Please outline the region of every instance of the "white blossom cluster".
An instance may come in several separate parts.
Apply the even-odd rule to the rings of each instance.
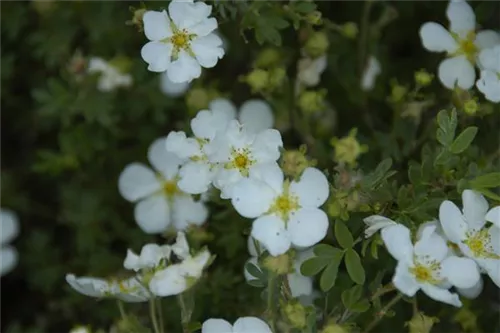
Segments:
[[[471,89],[475,82],[478,89],[484,94],[485,98],[493,102],[500,102],[500,34],[492,30],[483,30],[476,33],[476,20],[475,13],[467,2],[463,0],[451,0],[448,5],[446,15],[449,21],[449,31],[440,24],[433,22],[426,22],[420,29],[420,35],[424,48],[433,52],[447,52],[447,58],[440,63],[438,70],[439,79],[446,88],[453,89],[457,86],[466,90]],[[474,65],[480,70],[480,78],[476,81],[476,71]]]
[[[482,195],[472,190],[466,190],[462,193],[463,209],[461,210],[452,202],[447,200],[442,203],[439,210],[439,221],[433,221],[421,225],[414,244],[409,228],[382,216],[374,215],[366,218],[365,222],[368,227],[365,233],[366,237],[372,236],[376,231],[381,230],[381,236],[389,252],[398,262],[393,280],[395,287],[404,294],[411,297],[420,289],[432,299],[459,307],[463,305],[457,293],[453,293],[448,290],[453,287],[463,296],[469,298],[476,298],[481,292],[484,284],[480,274],[487,274],[498,287],[500,287],[500,205],[489,210],[488,203]]]
[[[77,277],[71,273],[66,276],[66,280],[71,287],[80,293],[90,297],[103,298],[115,298],[127,302],[144,302],[153,297],[162,297],[180,294],[191,287],[201,277],[204,268],[208,265],[211,256],[209,251],[204,249],[193,255],[183,232],[178,232],[176,242],[172,245],[166,245],[148,244],[144,245],[139,255],[128,249],[123,268],[135,272],[134,276],[122,279],[117,278],[107,279],[88,277]]]

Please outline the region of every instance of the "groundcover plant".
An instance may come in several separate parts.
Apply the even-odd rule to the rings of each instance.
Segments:
[[[500,297],[500,4],[493,1],[332,1],[168,0],[144,2],[100,1],[43,1],[3,2],[1,14],[2,207],[1,214],[1,332],[156,333],[216,333],[499,332]]]

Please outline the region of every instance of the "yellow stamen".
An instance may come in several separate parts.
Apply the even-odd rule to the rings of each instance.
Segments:
[[[177,186],[177,182],[175,181],[165,181],[163,184],[163,190],[165,194],[169,197],[172,196],[178,192],[179,190]]]
[[[270,213],[274,213],[279,215],[284,221],[288,220],[290,213],[299,209],[300,207],[297,197],[289,193],[289,183],[285,181],[283,194],[277,197],[271,206]]]
[[[409,272],[414,275],[415,279],[419,282],[422,283],[426,282],[434,285],[439,283],[440,279],[436,278],[433,273],[435,273],[440,267],[439,263],[433,261],[428,264],[430,265],[426,265],[419,263],[413,267],[409,268]]]

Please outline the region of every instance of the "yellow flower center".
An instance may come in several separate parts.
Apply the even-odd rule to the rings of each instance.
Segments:
[[[483,229],[478,232],[471,231],[467,232],[466,236],[466,240],[463,241],[464,244],[468,246],[474,257],[479,258],[496,259],[500,259],[500,255],[494,253],[493,249],[491,245],[491,238],[488,232],[488,229]]]
[[[178,49],[185,48],[190,40],[190,38],[188,34],[184,31],[180,31],[176,33],[170,38],[170,39],[173,45]]]
[[[249,148],[235,149],[233,148],[231,153],[230,162],[226,163],[224,168],[231,169],[238,169],[241,175],[248,178],[249,173],[249,169],[251,165],[255,162],[252,158]]]
[[[456,41],[457,39],[458,45],[458,51],[455,53],[458,55],[465,55],[467,58],[471,63],[475,63],[475,59],[477,54],[479,50],[475,44],[475,39],[476,35],[474,31],[470,31],[467,35],[465,39],[461,39],[457,36],[455,36]]]
[[[288,220],[290,213],[294,212],[300,208],[298,197],[294,195],[289,193],[289,183],[287,180],[284,185],[284,190],[282,194],[276,198],[271,206],[269,213],[274,213],[280,216],[284,221]]]
[[[409,267],[409,272],[414,275],[415,278],[418,282],[423,283],[438,284],[440,281],[440,279],[435,277],[435,274],[437,274],[440,267],[439,263],[435,261],[431,261],[428,266],[421,263],[417,263],[414,267]]]
[[[170,197],[179,192],[179,190],[177,186],[177,182],[175,180],[173,181],[164,181],[163,184],[163,191],[166,196]]]

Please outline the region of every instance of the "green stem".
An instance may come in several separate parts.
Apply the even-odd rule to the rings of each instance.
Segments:
[[[395,290],[395,285],[394,287],[393,283],[388,283],[388,284],[380,288],[371,296],[370,301],[372,301],[391,291]]]
[[[270,324],[272,332],[276,333],[276,308],[274,292],[275,292],[275,284],[276,278],[275,274],[270,272],[269,274],[268,281],[268,285],[267,292],[268,290],[267,301],[267,311],[269,311],[270,317]]]
[[[125,320],[127,316],[125,311],[124,306],[122,301],[118,300],[117,302],[120,313],[121,316],[123,320]]]
[[[378,313],[377,317],[372,320],[373,321],[369,323],[364,331],[364,333],[366,333],[373,329],[381,320],[384,316],[398,301],[402,299],[403,295],[403,294],[400,293],[394,297],[383,309]]]
[[[373,1],[374,0],[367,0],[364,5],[362,17],[360,26],[361,34],[358,46],[359,66],[359,71],[362,76],[362,72],[363,73],[366,62],[366,46],[368,34],[369,26],[369,21],[370,13]]]
[[[162,307],[162,303],[161,298],[158,298],[157,300],[158,304],[157,309],[159,320],[160,332],[165,332],[164,327],[164,323]]]
[[[161,333],[158,323],[156,313],[156,305],[155,307],[156,302],[155,298],[151,298],[149,302],[150,308],[150,316],[153,326],[154,332],[157,333]]]
[[[178,300],[181,311],[181,321],[184,333],[189,333],[189,328],[188,326],[190,322],[191,318],[191,311],[187,308],[186,303],[184,299],[184,293],[183,295],[182,293],[178,295]]]

